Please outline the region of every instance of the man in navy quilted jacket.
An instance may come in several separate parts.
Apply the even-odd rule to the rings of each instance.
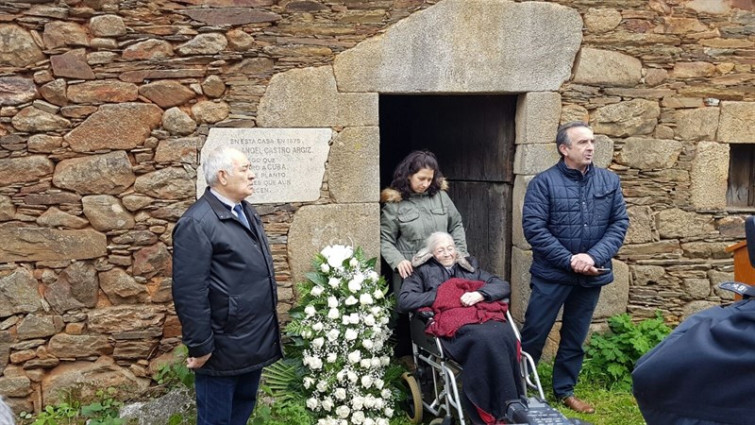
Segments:
[[[563,312],[560,340],[553,371],[553,389],[555,396],[571,409],[583,413],[594,413],[594,407],[574,396],[574,390],[584,357],[583,343],[587,335],[592,316],[600,295],[601,287],[613,281],[611,261],[622,245],[629,222],[618,176],[612,172],[592,165],[595,143],[593,131],[584,122],[572,122],[562,125],[557,131],[556,142],[561,158],[557,164],[534,177],[528,186],[523,207],[523,232],[533,251],[533,262],[531,268],[531,294],[522,332],[522,349],[539,361],[547,337],[562,306]]]

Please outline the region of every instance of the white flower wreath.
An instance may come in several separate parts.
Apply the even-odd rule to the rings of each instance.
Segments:
[[[387,425],[394,412],[393,394],[385,385],[385,372],[390,362],[388,340],[391,333],[388,325],[392,304],[386,296],[387,284],[374,270],[375,260],[365,261],[361,250],[341,245],[332,245],[323,249],[315,258],[315,272],[307,274],[308,282],[300,286],[300,314],[292,314],[293,328],[298,329],[304,345],[302,361],[307,371],[302,383],[307,393],[306,406],[318,420],[317,425]]]

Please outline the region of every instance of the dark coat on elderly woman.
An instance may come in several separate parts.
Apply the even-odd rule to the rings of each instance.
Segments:
[[[518,341],[510,325],[499,320],[490,320],[485,322],[466,325],[459,328],[453,337],[440,339],[445,352],[462,366],[465,371],[462,375],[464,395],[477,409],[471,416],[482,423],[493,423],[505,417],[508,403],[521,401],[523,391],[518,359]],[[405,279],[398,297],[397,309],[401,312],[408,312],[433,305],[441,285],[453,278],[485,282],[478,290],[483,297],[483,302],[490,302],[504,299],[510,295],[510,285],[495,275],[480,269],[477,261],[474,257],[457,258],[455,264],[448,268],[442,265],[428,252],[421,252],[413,259],[414,273]]]

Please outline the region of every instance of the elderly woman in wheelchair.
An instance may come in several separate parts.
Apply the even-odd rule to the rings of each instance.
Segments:
[[[434,312],[424,332],[438,336],[444,352],[461,365],[463,394],[473,407],[466,410],[475,424],[527,423],[527,409],[520,369],[518,339],[511,325],[505,322],[508,305],[503,301],[511,294],[510,285],[495,275],[480,269],[474,257],[462,257],[456,250],[453,238],[445,232],[436,232],[429,237],[425,248],[415,255],[413,262],[416,272],[404,280],[398,298],[398,312]]]

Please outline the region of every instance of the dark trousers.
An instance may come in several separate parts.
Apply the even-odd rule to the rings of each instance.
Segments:
[[[257,392],[261,375],[261,369],[240,375],[230,376],[213,376],[202,374],[195,374],[195,382],[197,406],[197,425],[245,425],[254,410]]]
[[[594,311],[600,295],[601,287],[587,287],[537,282],[534,278],[531,287],[532,291],[525,317],[525,323],[521,333],[523,350],[530,354],[536,362],[540,359],[547,337],[557,318],[559,310],[563,305],[562,327],[560,333],[560,341],[553,368],[553,389],[555,396],[559,399],[572,395],[581,369],[584,355],[583,344],[587,336]]]

